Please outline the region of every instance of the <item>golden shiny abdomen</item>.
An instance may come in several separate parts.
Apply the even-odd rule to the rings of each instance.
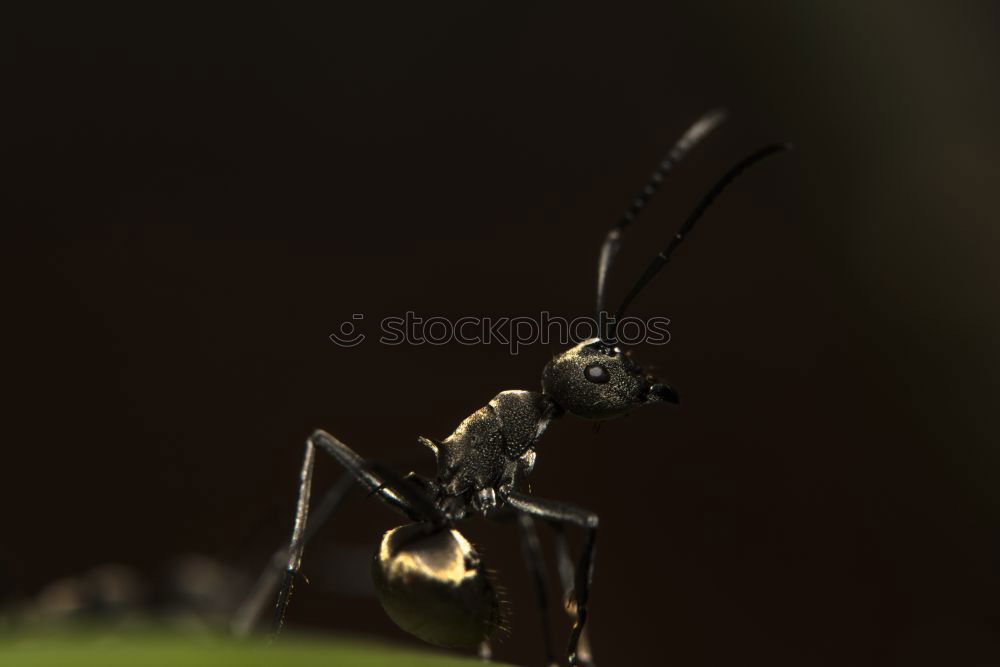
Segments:
[[[384,534],[373,563],[372,571],[375,587],[385,611],[402,629],[434,645],[450,648],[474,647],[492,635],[500,625],[500,604],[494,587],[482,566],[478,555],[463,535],[453,528],[436,528],[427,524],[411,524],[393,529]]]

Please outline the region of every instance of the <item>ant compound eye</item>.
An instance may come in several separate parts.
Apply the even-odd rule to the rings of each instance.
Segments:
[[[607,383],[610,379],[610,374],[604,366],[598,363],[588,364],[584,370],[584,377],[589,381],[593,383],[600,384]]]

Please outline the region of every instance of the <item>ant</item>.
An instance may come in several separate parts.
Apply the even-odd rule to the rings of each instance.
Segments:
[[[676,391],[644,370],[617,342],[614,329],[635,297],[659,272],[718,195],[746,169],[769,156],[791,147],[783,143],[762,147],[736,164],[712,187],[627,294],[599,337],[584,341],[554,357],[542,371],[542,391],[506,390],[461,422],[446,439],[418,438],[435,456],[438,470],[434,480],[411,473],[404,476],[364,458],[328,432],[318,429],[306,441],[294,524],[289,547],[280,551],[233,623],[238,632],[248,631],[281,577],[271,633],[279,633],[308,538],[332,513],[354,482],[411,522],[383,534],[371,568],[375,589],[386,612],[402,629],[434,645],[451,648],[480,647],[481,656],[489,657],[489,640],[502,626],[501,604],[493,581],[476,551],[454,524],[476,513],[493,520],[516,515],[522,532],[525,557],[535,581],[542,622],[547,664],[556,664],[545,615],[547,604],[545,571],[533,520],[540,519],[556,528],[559,569],[572,624],[567,650],[569,665],[594,664],[585,633],[599,519],[597,514],[568,503],[535,497],[517,490],[536,464],[535,445],[553,420],[566,413],[597,422],[622,416],[643,405],[680,402]],[[668,173],[687,153],[725,119],[725,111],[714,110],[701,117],[686,131],[659,164],[624,216],[608,231],[599,255],[596,303],[599,322],[605,322],[605,286],[624,229],[634,221]],[[314,512],[314,522],[307,532],[307,520],[316,450],[323,450],[348,471]],[[574,567],[562,531],[567,525],[583,529],[583,550]]]

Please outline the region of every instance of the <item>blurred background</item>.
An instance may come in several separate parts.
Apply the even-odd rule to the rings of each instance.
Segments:
[[[636,315],[670,317],[671,344],[637,350],[683,397],[679,408],[646,409],[602,427],[565,417],[540,442],[531,492],[589,507],[603,517],[590,621],[599,664],[1000,665],[1000,481],[997,299],[1000,7],[997,3],[732,2],[640,6],[474,2],[221,6],[32,4],[4,10],[3,212],[5,443],[0,475],[4,530],[0,542],[0,597],[9,610],[32,605],[56,582],[116,563],[155,588],[178,559],[209,558],[232,583],[251,579],[289,534],[304,437],[322,426],[365,455],[403,470],[434,471],[416,436],[442,437],[503,388],[538,389],[541,369],[556,349],[537,344],[512,357],[502,344],[338,348],[327,337],[356,312],[371,336],[386,315],[590,315],[598,245],[669,145],[704,110],[725,104],[732,118],[675,172],[626,239],[610,288],[615,303],[714,179],[743,154],[773,139],[794,141],[798,151],[771,159],[729,190],[634,307]],[[416,644],[385,616],[366,582],[371,548],[397,518],[358,493],[310,548],[288,618],[289,628],[375,636]],[[542,664],[538,621],[514,526],[471,521],[466,530],[508,590],[512,629],[495,656],[518,664]],[[330,460],[319,459],[315,494],[341,473]],[[555,608],[556,646],[563,647],[569,624]]]

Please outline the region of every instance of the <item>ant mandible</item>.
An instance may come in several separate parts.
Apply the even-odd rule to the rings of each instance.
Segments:
[[[519,491],[519,484],[532,472],[536,457],[535,445],[554,419],[566,413],[597,422],[622,416],[643,405],[679,402],[676,391],[647,372],[616,342],[615,327],[632,301],[666,263],[715,198],[747,168],[769,156],[791,147],[783,143],[762,147],[736,164],[712,187],[627,294],[599,337],[584,341],[554,357],[542,371],[542,391],[505,390],[463,421],[446,439],[417,438],[436,455],[437,473],[433,480],[411,473],[404,476],[363,458],[327,431],[317,430],[307,440],[300,478],[298,499],[290,546],[276,554],[274,562],[234,621],[236,630],[248,631],[269,593],[281,578],[272,631],[280,631],[307,539],[332,513],[349,486],[356,483],[411,522],[384,533],[371,567],[376,590],[385,611],[402,629],[430,643],[447,648],[479,647],[482,654],[489,656],[489,639],[502,625],[499,599],[493,582],[473,547],[455,527],[455,523],[475,513],[494,520],[515,513],[521,527],[527,562],[535,580],[543,627],[547,665],[556,663],[544,614],[547,603],[544,568],[533,519],[542,519],[557,529],[557,558],[572,624],[567,651],[570,665],[593,664],[585,632],[599,520],[597,514],[565,502],[539,498]],[[716,109],[704,115],[687,130],[659,164],[624,216],[608,232],[599,255],[596,304],[599,322],[603,322],[607,278],[625,228],[634,221],[667,173],[703,138],[724,120],[725,112]],[[306,529],[314,464],[317,448],[334,457],[348,472],[317,508],[311,528]],[[584,530],[583,551],[574,567],[561,528],[572,525]]]

